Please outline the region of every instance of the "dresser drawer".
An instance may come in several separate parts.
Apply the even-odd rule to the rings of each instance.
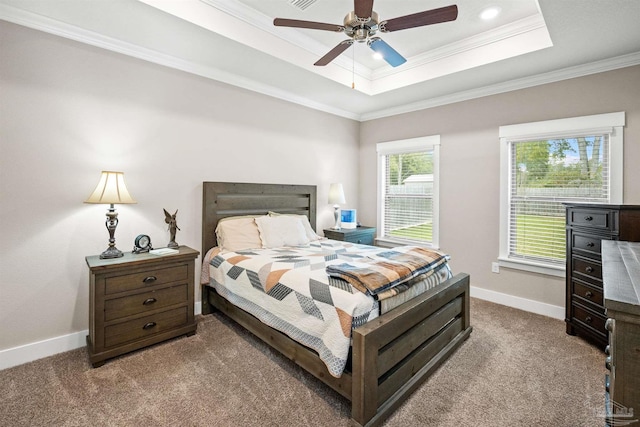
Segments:
[[[593,260],[576,256],[572,256],[572,273],[577,276],[590,282],[600,287],[602,286],[602,267],[600,262]]]
[[[573,280],[573,294],[575,297],[593,304],[597,307],[599,311],[602,311],[604,307],[603,304],[603,293],[602,289],[583,283],[577,280]]]
[[[165,284],[178,281],[186,281],[188,277],[188,269],[186,264],[167,268],[160,268],[126,275],[107,277],[105,285],[105,294],[112,294],[120,292],[141,289],[148,286]]]
[[[105,327],[105,347],[116,346],[127,342],[132,341],[161,332],[175,328],[187,323],[188,319],[188,310],[186,306],[175,309],[113,325]]]
[[[591,234],[587,234],[577,233],[574,230],[571,234],[572,239],[572,243],[573,249],[590,253],[596,255],[600,256],[601,252],[601,243],[602,239],[610,240],[610,237],[606,236],[600,236]]]
[[[573,304],[572,308],[573,310],[573,318],[581,324],[591,329],[595,332],[599,334],[603,339],[607,339],[607,335],[605,327],[606,318],[602,315],[588,309],[578,304]]]
[[[569,225],[574,226],[587,227],[600,230],[605,230],[611,232],[616,232],[614,218],[615,212],[607,210],[579,209],[569,209],[568,216],[568,221]]]
[[[105,321],[109,321],[131,315],[150,311],[188,301],[188,287],[186,283],[181,285],[142,293],[119,298],[109,299],[105,301]]]

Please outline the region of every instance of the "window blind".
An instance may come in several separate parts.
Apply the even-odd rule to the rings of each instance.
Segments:
[[[383,206],[382,223],[384,236],[395,237],[415,241],[433,243],[434,203],[434,150],[431,148],[413,152],[395,153],[383,155]]]
[[[565,264],[565,202],[610,203],[610,189],[609,134],[601,133],[592,135],[545,139],[532,141],[510,141],[509,216],[508,257],[558,265]]]

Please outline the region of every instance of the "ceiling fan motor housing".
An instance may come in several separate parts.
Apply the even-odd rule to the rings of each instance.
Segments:
[[[364,42],[371,36],[375,35],[379,29],[379,17],[377,13],[372,11],[371,17],[363,18],[357,16],[354,11],[353,11],[345,16],[343,24],[345,29],[344,30],[345,34],[350,37],[359,42]]]

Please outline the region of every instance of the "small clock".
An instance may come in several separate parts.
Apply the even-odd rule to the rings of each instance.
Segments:
[[[134,241],[134,247],[132,253],[137,254],[142,253],[146,253],[153,249],[149,235],[141,234],[136,237]]]

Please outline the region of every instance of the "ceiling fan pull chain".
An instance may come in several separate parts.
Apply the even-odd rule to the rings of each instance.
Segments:
[[[354,46],[352,50],[352,89],[355,89],[355,54],[356,46]]]

